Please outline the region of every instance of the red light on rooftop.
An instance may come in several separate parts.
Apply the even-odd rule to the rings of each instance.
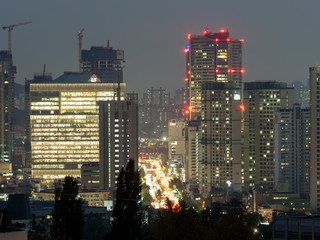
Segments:
[[[206,35],[209,33],[209,29],[205,29],[204,32],[205,36]]]
[[[243,111],[245,110],[245,106],[242,104],[240,104],[239,107],[240,110]]]
[[[186,48],[184,51],[186,53],[190,52],[188,51],[190,50]]]
[[[185,82],[188,82],[189,80],[189,78],[185,78]]]
[[[218,73],[219,71],[219,69],[215,69],[215,72]]]
[[[246,71],[243,69],[241,69],[240,72],[243,73]]]
[[[220,40],[217,38],[214,40],[217,42]]]
[[[226,41],[229,42],[230,42],[230,38],[227,38]]]
[[[244,39],[240,39],[240,42],[244,42]]]
[[[187,39],[191,39],[191,35],[190,32],[187,36]]]
[[[188,70],[188,74],[190,75],[191,74],[191,70]]]
[[[223,33],[226,31],[223,29],[221,29],[220,32]]]

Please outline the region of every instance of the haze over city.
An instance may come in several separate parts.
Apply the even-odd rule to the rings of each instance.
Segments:
[[[31,79],[34,72],[43,72],[43,64],[46,64],[46,71],[52,73],[54,78],[58,77],[65,71],[77,71],[78,61],[78,47],[77,34],[84,27],[83,49],[88,49],[92,46],[105,46],[108,39],[113,49],[125,49],[125,61],[124,76],[129,91],[135,91],[141,93],[151,86],[175,89],[184,86],[185,60],[183,50],[187,42],[186,37],[188,33],[201,34],[206,27],[215,32],[222,28],[229,29],[231,36],[245,39],[243,47],[243,66],[246,71],[243,81],[272,80],[291,82],[297,80],[305,82],[308,77],[308,67],[319,63],[318,53],[320,49],[318,42],[320,35],[318,20],[319,1],[246,1],[207,1],[203,0],[197,1],[101,1],[97,0],[91,1],[50,1],[32,0],[28,1],[8,1],[0,7],[0,21],[2,26],[31,20],[32,24],[15,28],[12,33],[13,60],[17,68],[16,82],[23,83],[25,78]],[[7,31],[0,30],[0,49],[7,49]]]
[[[19,240],[68,239],[155,240],[200,239],[249,240],[320,239],[320,61],[319,0],[303,1],[204,0],[122,1],[93,0],[13,1],[2,3],[0,12],[0,238]]]

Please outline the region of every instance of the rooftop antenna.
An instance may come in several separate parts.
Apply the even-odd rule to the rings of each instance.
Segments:
[[[45,74],[46,68],[46,64],[44,64],[43,69],[43,79],[45,79]]]
[[[109,49],[110,48],[109,45],[109,40],[107,40],[107,48]]]

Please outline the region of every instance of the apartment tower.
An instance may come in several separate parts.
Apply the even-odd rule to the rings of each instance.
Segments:
[[[187,39],[188,37],[189,42],[185,49],[186,59],[186,75],[185,80],[187,85],[188,99],[188,103],[192,108],[191,119],[200,119],[201,105],[201,89],[202,83],[207,82],[233,83],[240,87],[242,82],[242,74],[244,71],[242,68],[242,46],[243,40],[231,38],[228,30],[221,29],[219,33],[213,33],[206,29],[202,35],[194,35],[188,34]]]
[[[244,156],[243,161],[243,181],[245,189],[254,188],[267,189],[274,186],[275,167],[274,162],[275,157],[274,152],[274,141],[275,135],[274,131],[275,117],[275,112],[279,109],[290,109],[293,107],[294,97],[294,89],[286,86],[288,84],[272,81],[268,81],[264,82],[256,82],[244,83],[243,97],[244,99],[243,103],[245,107],[244,116],[244,147],[243,152]]]

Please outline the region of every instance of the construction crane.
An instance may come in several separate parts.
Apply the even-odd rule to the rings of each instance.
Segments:
[[[81,72],[82,54],[81,56],[82,46],[82,41],[84,29],[83,27],[82,30],[78,33],[79,47],[79,72]]]
[[[32,23],[32,21],[27,21],[29,22],[26,22],[15,24],[10,25],[1,27],[3,28],[3,30],[9,29],[8,30],[8,52],[10,55],[12,51],[11,46],[11,32],[13,29],[15,27],[28,24]]]

